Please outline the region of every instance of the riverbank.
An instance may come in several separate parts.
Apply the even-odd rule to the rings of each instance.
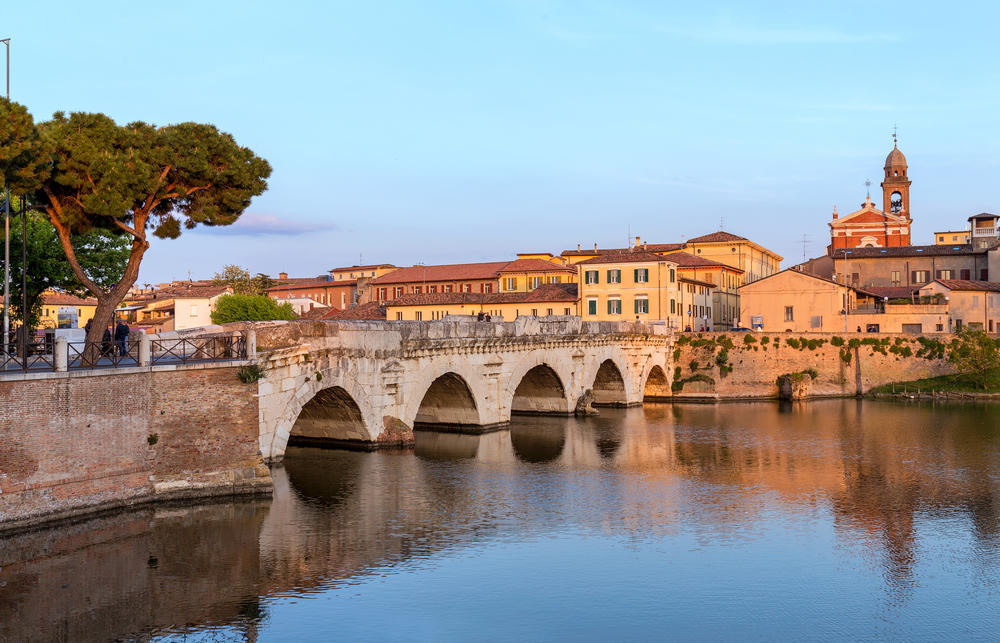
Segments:
[[[939,399],[948,399],[1000,400],[1000,369],[987,373],[985,380],[976,374],[968,373],[949,374],[939,376],[886,384],[872,388],[868,395],[874,398]]]

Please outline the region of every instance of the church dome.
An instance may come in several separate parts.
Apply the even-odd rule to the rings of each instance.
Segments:
[[[886,158],[885,169],[888,170],[891,168],[907,168],[907,163],[905,157],[895,144],[893,149]]]

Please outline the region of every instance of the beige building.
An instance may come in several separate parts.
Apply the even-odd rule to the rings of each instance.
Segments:
[[[851,323],[848,319],[850,311],[858,307],[860,294],[863,301],[875,298],[855,289],[809,273],[787,269],[771,276],[740,287],[740,321],[742,325],[766,332],[833,332],[847,330]]]
[[[728,324],[719,323],[717,328],[713,310],[713,296],[716,286],[712,283],[680,276],[679,280],[679,307],[681,318],[680,328],[686,331],[698,332],[713,330],[725,330],[729,328]]]
[[[616,254],[602,254],[576,263],[580,293],[581,315],[585,321],[629,321],[662,322],[673,328],[681,327],[684,313],[677,263],[670,257],[634,249]]]
[[[181,282],[177,282],[164,288],[144,290],[126,298],[116,312],[118,317],[127,321],[132,325],[146,328],[150,332],[155,332],[193,328],[212,325],[211,314],[219,297],[232,292],[229,286],[215,286]]]
[[[393,271],[398,268],[391,264],[374,264],[372,265],[358,265],[335,268],[328,271],[331,277],[335,281],[347,281],[365,278],[369,279],[373,279]]]
[[[920,288],[921,297],[935,297],[946,302],[947,333],[959,330],[964,326],[985,330],[990,333],[1000,333],[1000,282],[967,281],[959,280],[936,280]]]
[[[751,283],[777,273],[780,269],[781,256],[743,237],[722,231],[690,239],[683,246],[683,251],[688,253],[724,264],[743,271],[743,284]]]
[[[908,287],[915,290],[935,279],[950,279],[987,281],[990,277],[992,264],[996,265],[1000,252],[995,246],[991,249],[960,244],[936,245],[883,248],[860,247],[842,250],[833,255],[833,269],[834,279],[857,288],[884,287]]]

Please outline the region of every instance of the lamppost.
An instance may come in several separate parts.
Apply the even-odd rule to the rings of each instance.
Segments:
[[[9,204],[10,198],[9,184],[5,175],[5,201],[4,224],[4,287],[3,326],[3,342],[4,364],[9,353],[9,329],[10,321],[9,317],[10,299],[10,226],[9,222],[10,214]],[[0,39],[6,48],[6,99],[10,100],[10,38]]]

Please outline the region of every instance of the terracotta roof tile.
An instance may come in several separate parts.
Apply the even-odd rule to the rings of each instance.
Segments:
[[[1000,292],[1000,282],[979,281],[967,280],[953,280],[937,279],[936,281],[950,290],[957,291],[977,291]]]
[[[512,262],[507,261],[495,262],[416,266],[402,268],[376,278],[371,283],[380,285],[389,284],[474,280],[497,279],[498,270]]]
[[[682,267],[724,267],[741,273],[745,271],[741,269],[737,268],[719,262],[683,252],[670,254],[670,258],[678,263]]]
[[[576,265],[604,264],[613,263],[650,263],[665,262],[678,263],[673,254],[664,256],[642,251],[626,251],[616,254],[603,254],[580,262]]]
[[[878,247],[868,247],[864,248],[858,247],[846,250],[847,258],[866,258],[888,256],[892,257],[965,255],[978,254],[987,252],[987,248],[976,248],[970,245],[954,244],[942,245],[906,246],[882,248]],[[833,250],[833,259],[842,260],[846,254],[844,249]]]
[[[344,286],[353,286],[357,284],[357,280],[340,280],[336,281],[332,280],[318,281],[312,281],[274,286],[265,290],[268,294],[274,291],[285,291]]]
[[[723,231],[720,231],[689,239],[686,243],[709,243],[724,242],[747,241],[746,238]]]
[[[546,284],[529,292],[481,293],[441,293],[407,294],[385,303],[388,307],[401,306],[448,305],[479,305],[525,303],[558,302],[576,302],[578,289],[576,284]]]
[[[353,306],[344,310],[327,308],[319,309],[314,309],[303,314],[299,317],[303,319],[322,320],[386,320],[386,308],[384,303],[376,302],[369,302],[364,304]]]
[[[357,265],[334,268],[329,271],[332,272],[348,271],[352,270],[356,271],[365,270],[373,270],[385,268],[389,268],[396,269],[397,267],[392,264],[372,264],[370,265]]]
[[[577,270],[540,259],[532,258],[527,259],[519,259],[511,262],[496,272],[499,274],[517,272],[565,272],[575,274]]]

